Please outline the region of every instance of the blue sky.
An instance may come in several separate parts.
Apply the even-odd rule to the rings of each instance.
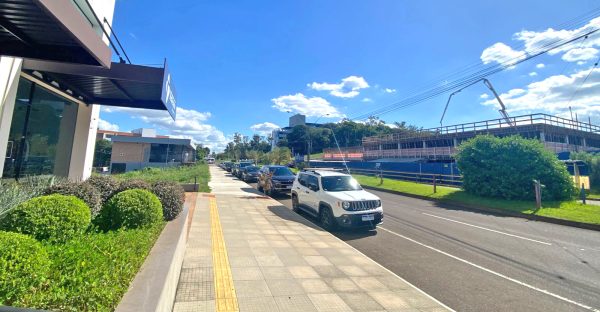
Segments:
[[[290,115],[287,111],[306,113],[311,123],[327,112],[334,118],[322,117],[319,121],[337,121],[343,116],[351,118],[395,102],[428,84],[441,82],[440,77],[470,65],[502,61],[509,57],[524,55],[543,40],[567,36],[586,24],[568,25],[564,23],[598,7],[597,1],[463,1],[439,1],[435,2],[384,0],[366,1],[163,1],[117,0],[113,26],[134,64],[159,65],[166,56],[173,75],[178,97],[178,120],[173,122],[166,112],[103,108],[101,127],[126,131],[141,127],[156,127],[160,133],[188,137],[216,149],[221,149],[235,131],[245,134],[266,133],[275,126],[286,126]],[[512,115],[539,111],[563,116],[570,105],[581,116],[600,117],[600,91],[594,87],[600,80],[599,73],[590,76],[572,101],[571,96],[599,55],[600,36],[595,36],[550,55],[542,56],[490,77]],[[497,103],[484,95],[489,93],[481,83],[459,93],[452,102],[444,123],[451,124],[499,117]],[[448,93],[421,104],[381,116],[386,122],[401,121],[424,127],[438,126]],[[595,20],[589,27],[600,26],[600,20]]]

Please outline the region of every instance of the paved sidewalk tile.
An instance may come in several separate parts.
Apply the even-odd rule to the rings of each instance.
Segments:
[[[214,281],[211,235],[211,221],[208,196],[215,196],[221,233],[226,250],[228,266],[239,311],[302,311],[406,311],[448,311],[445,307],[416,289],[351,247],[276,201],[262,195],[246,184],[211,166],[211,179],[210,186],[214,195],[200,194],[195,212],[193,216],[187,246],[173,310],[178,312],[199,311],[216,311]],[[223,269],[224,262],[218,262],[218,267]]]

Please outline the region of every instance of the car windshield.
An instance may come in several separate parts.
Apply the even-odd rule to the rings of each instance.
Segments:
[[[253,166],[249,166],[244,169],[248,172],[254,172],[258,171],[258,167]]]
[[[327,177],[322,177],[322,185],[324,190],[332,192],[341,191],[345,191],[362,190],[360,185],[355,179],[350,176],[329,176]]]
[[[253,165],[251,164],[253,163],[241,163],[238,165],[242,168],[249,166]]]
[[[270,170],[273,174],[275,176],[293,176],[294,174],[291,170],[286,167],[276,167],[274,168],[270,168]]]

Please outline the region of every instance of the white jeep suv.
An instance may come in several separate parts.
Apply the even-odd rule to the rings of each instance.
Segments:
[[[318,218],[325,229],[333,230],[339,227],[365,227],[375,229],[377,224],[381,223],[383,218],[383,210],[380,198],[364,190],[352,176],[339,172],[315,169],[301,171],[294,181],[291,194],[293,209],[297,212],[301,210]]]

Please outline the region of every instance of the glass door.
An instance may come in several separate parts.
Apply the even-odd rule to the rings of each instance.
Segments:
[[[18,178],[29,175],[46,175],[67,176],[69,167],[77,116],[77,104],[70,101],[44,88],[25,79],[21,78],[19,84],[11,126],[3,175],[4,178]]]

